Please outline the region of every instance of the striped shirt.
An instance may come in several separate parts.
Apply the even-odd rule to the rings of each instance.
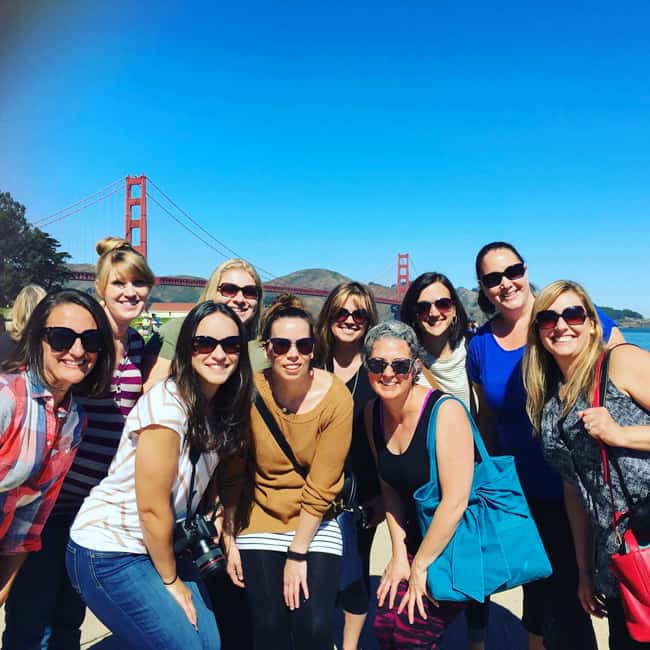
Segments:
[[[84,501],[71,529],[71,538],[76,543],[92,550],[146,554],[136,500],[135,483],[135,468],[136,448],[141,430],[152,425],[168,428],[179,434],[181,452],[178,462],[178,474],[174,481],[170,498],[175,520],[184,519],[186,512],[188,491],[192,468],[188,447],[183,445],[186,432],[187,418],[184,407],[174,382],[170,379],[159,382],[142,396],[127,418],[119,446],[107,475],[90,493]],[[197,463],[193,498],[191,506],[194,512],[218,464],[217,452],[206,452],[201,455]]]
[[[109,396],[96,399],[79,396],[75,398],[82,406],[88,418],[88,426],[72,466],[62,486],[60,495],[55,507],[56,512],[76,512],[90,491],[106,474],[119,444],[126,417],[134,406],[142,391],[141,367],[144,344],[142,337],[133,329],[129,328],[126,350],[113,375]]]
[[[294,538],[295,531],[281,533],[254,533],[239,535],[236,539],[237,547],[241,550],[261,550],[286,552]],[[308,552],[320,552],[341,556],[342,552],[342,537],[340,528],[336,519],[330,519],[321,523],[308,548]]]
[[[83,411],[69,394],[63,402],[55,408],[52,394],[34,374],[27,372],[0,375],[0,556],[40,550],[42,529],[53,507],[60,490],[63,479],[70,467],[80,443],[85,424]]]

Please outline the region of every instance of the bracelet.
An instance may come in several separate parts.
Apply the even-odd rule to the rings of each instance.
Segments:
[[[178,576],[176,573],[174,577],[171,582],[165,582],[164,579],[161,578],[163,585],[168,586],[170,586],[175,583],[178,578]]]
[[[286,553],[287,560],[288,559],[290,559],[296,561],[307,561],[308,557],[308,553],[301,553],[293,551],[289,548]]]

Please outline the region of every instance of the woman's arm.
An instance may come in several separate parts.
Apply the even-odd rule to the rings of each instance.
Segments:
[[[3,606],[8,598],[11,587],[21,567],[28,554],[26,551],[11,555],[4,555],[0,556],[0,606]]]
[[[630,345],[625,345],[611,352],[609,370],[610,378],[619,389],[630,396],[636,403],[647,410],[650,410],[650,353]],[[577,413],[582,420],[588,434],[597,439],[611,446],[646,451],[650,451],[650,425],[640,425],[624,426],[620,425],[613,419],[606,406],[586,409]]]
[[[165,427],[153,425],[141,430],[136,448],[135,477],[136,501],[145,544],[152,562],[166,587],[183,610],[191,624],[196,628],[197,618],[190,591],[178,577],[173,549],[173,531],[175,523],[170,498],[174,481],[178,474],[178,463],[180,452],[180,439],[176,432]]]
[[[594,583],[593,552],[593,531],[588,514],[584,509],[579,495],[575,487],[569,483],[564,481],[564,502],[573,537],[579,575],[578,592],[578,598],[584,610],[589,614],[602,618],[606,613],[603,599],[595,593]]]
[[[427,569],[445,548],[451,539],[467,507],[473,478],[474,464],[474,446],[471,426],[463,406],[455,400],[448,400],[440,406],[436,424],[436,458],[441,494],[440,503],[435,512],[432,521],[412,562],[408,589],[399,606],[398,613],[408,606],[409,621],[413,623],[416,605],[421,616],[427,619],[422,598],[428,597],[426,583]]]

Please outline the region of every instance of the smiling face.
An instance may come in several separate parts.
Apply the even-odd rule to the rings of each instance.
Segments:
[[[522,277],[512,280],[503,274],[498,285],[492,288],[486,287],[481,280],[481,286],[486,296],[499,312],[522,309],[531,299],[530,288],[526,271]],[[487,251],[481,263],[481,277],[489,273],[501,273],[511,266],[522,262],[517,255],[506,247]]]
[[[313,351],[309,354],[301,354],[294,343],[299,340],[311,337],[309,322],[301,318],[293,317],[282,317],[272,322],[269,339],[278,338],[288,339],[291,343],[290,349],[284,354],[276,354],[270,341],[265,346],[265,353],[271,364],[271,373],[280,380],[288,381],[303,380],[309,375],[311,368],[311,362],[313,358]]]
[[[69,350],[55,351],[45,339],[42,343],[42,354],[43,380],[56,393],[65,393],[72,385],[80,383],[91,371],[97,361],[98,354],[85,351],[80,339],[76,338]],[[88,330],[95,330],[98,326],[90,312],[79,305],[72,303],[62,303],[55,306],[50,313],[46,321],[45,327],[63,327],[71,329],[78,334]]]
[[[363,309],[363,307],[357,297],[351,295],[345,301],[334,313],[335,314],[341,309],[346,309],[349,313],[348,317],[342,322],[337,322],[333,319],[330,325],[332,334],[335,340],[347,344],[356,343],[360,346],[367,330],[367,320],[362,324],[357,324],[352,317],[352,312]]]
[[[144,280],[134,278],[120,272],[116,268],[112,268],[109,273],[103,297],[105,309],[109,318],[119,326],[127,324],[140,315],[144,309],[151,289]]]
[[[584,349],[595,334],[595,327],[593,319],[588,316],[583,324],[568,325],[563,317],[559,317],[555,326],[543,329],[536,325],[539,338],[543,346],[556,360],[565,359],[575,359]],[[586,310],[584,303],[578,294],[570,290],[561,294],[546,308],[560,314],[568,307],[581,306]]]
[[[435,305],[436,301],[442,299],[452,300],[451,294],[447,287],[441,282],[434,282],[422,290],[417,299],[417,303],[426,302],[432,303],[427,315],[417,313],[417,323],[423,332],[433,337],[439,337],[445,335],[449,336],[449,330],[456,316],[456,309],[452,302],[451,310],[441,309]]]
[[[192,354],[192,366],[198,377],[201,391],[205,397],[210,398],[215,394],[219,387],[225,383],[236,370],[239,362],[239,353],[226,354],[221,345],[217,345],[211,352],[205,353],[196,352]],[[215,312],[202,319],[196,329],[195,336],[205,336],[220,340],[230,336],[238,337],[239,333],[237,325],[231,318],[224,314]]]
[[[398,359],[411,359],[411,351],[409,346],[405,341],[390,337],[378,338],[372,348],[369,358],[379,358],[388,363],[382,373],[373,373],[368,370],[369,383],[377,395],[383,400],[388,400],[403,397],[408,393],[413,384],[415,369],[413,364],[410,374],[396,374],[389,363]]]
[[[248,323],[255,315],[258,305],[258,298],[246,298],[240,289],[230,297],[222,294],[218,289],[213,299],[216,302],[225,304],[233,310],[243,324]],[[224,271],[219,278],[219,285],[226,284],[232,284],[241,287],[255,286],[255,280],[251,274],[242,268],[235,268]]]

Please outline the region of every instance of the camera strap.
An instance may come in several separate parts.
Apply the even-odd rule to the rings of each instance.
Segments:
[[[196,470],[196,466],[200,457],[201,452],[190,446],[189,457],[192,467],[187,499],[185,523],[188,527],[193,519],[192,506],[192,502],[195,492],[194,487]]]

